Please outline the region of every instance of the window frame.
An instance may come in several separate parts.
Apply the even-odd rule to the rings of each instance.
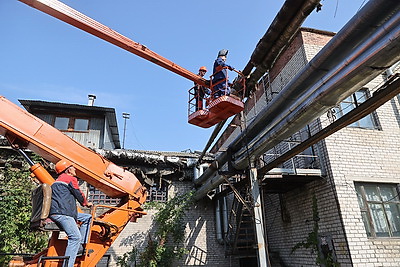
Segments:
[[[108,196],[97,188],[89,184],[88,185],[88,195],[87,197],[89,201],[96,205],[102,205],[115,206],[119,204],[120,203],[120,199],[118,198],[112,198]]]
[[[151,185],[146,186],[147,190],[147,197],[146,202],[153,202],[164,203],[168,201],[168,186],[162,185],[160,186],[156,184],[155,184],[150,186]]]
[[[91,121],[89,117],[73,116],[67,116],[63,115],[59,114],[61,115],[54,115],[53,125],[56,129],[56,124],[55,126],[56,120],[58,118],[65,118],[69,119],[67,129],[59,129],[57,128],[59,130],[62,132],[73,132],[88,133],[90,128],[90,123]],[[85,130],[75,130],[75,121],[77,120],[87,120],[87,129]]]
[[[381,238],[400,239],[400,234],[394,235],[393,227],[389,218],[390,216],[387,214],[391,211],[384,207],[389,204],[395,204],[397,207],[398,213],[400,213],[400,197],[399,184],[387,183],[375,183],[355,182],[355,190],[357,195],[357,199],[361,213],[362,220],[364,224],[364,226],[368,238]],[[387,236],[380,236],[376,233],[373,213],[370,207],[371,204],[380,206],[383,212],[384,218],[386,224],[388,229],[387,234]],[[375,200],[367,200],[367,194],[365,190],[365,186],[375,186],[376,190],[379,194],[379,201]],[[383,200],[383,196],[381,190],[382,186],[389,186],[393,189],[396,194],[394,197],[388,200]],[[359,197],[361,197],[362,203],[360,201]],[[365,214],[366,218],[363,218]],[[398,222],[400,225],[400,220]]]
[[[337,113],[337,118],[339,118],[343,116],[352,110],[358,107],[363,103],[370,98],[370,94],[368,88],[364,87],[349,96],[341,102],[335,107],[334,108],[336,115]],[[348,127],[366,129],[370,129],[375,130],[379,129],[379,126],[376,118],[376,114],[375,111],[374,111],[357,121],[347,126]],[[365,125],[367,124],[363,124],[360,122],[367,119],[371,122],[371,126]],[[363,94],[361,99],[356,97],[356,94],[361,92]],[[342,108],[343,104],[347,104],[346,108]],[[351,98],[351,102],[347,100],[349,99],[347,98]],[[352,107],[351,109],[348,107]]]

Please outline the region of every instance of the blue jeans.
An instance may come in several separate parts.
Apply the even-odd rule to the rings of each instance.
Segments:
[[[226,83],[222,82],[222,83],[215,85],[213,89],[214,94],[214,98],[217,98],[224,95],[230,95],[230,88],[226,86]]]
[[[69,256],[68,267],[73,267],[75,262],[76,257],[79,249],[80,244],[87,243],[89,236],[90,232],[89,227],[90,229],[91,216],[90,214],[78,213],[77,220],[82,222],[81,228],[79,228],[74,218],[69,216],[63,215],[50,215],[50,217],[61,229],[65,231],[66,235],[68,236],[68,240],[67,247],[65,252],[65,256]]]

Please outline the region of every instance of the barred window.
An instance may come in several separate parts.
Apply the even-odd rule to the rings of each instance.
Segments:
[[[163,203],[167,201],[167,195],[168,189],[167,191],[167,186],[161,186],[155,185],[157,186],[150,186],[148,189],[148,190],[147,202],[163,202]]]
[[[97,189],[91,185],[89,185],[89,189],[88,200],[94,204],[100,204],[109,205],[113,206],[119,203],[120,199],[118,198],[111,198],[104,193]]]
[[[97,189],[91,185],[89,185],[89,189],[88,200],[94,204],[100,204],[109,205],[113,206],[118,204],[120,200],[119,198],[111,198],[104,193]],[[160,186],[156,185],[154,186],[150,186],[148,189],[147,202],[165,202],[168,200],[167,197],[167,191],[168,191],[166,186],[158,187]]]
[[[362,217],[368,237],[400,237],[400,201],[398,188],[396,184],[386,184],[364,183],[356,183],[355,186]]]

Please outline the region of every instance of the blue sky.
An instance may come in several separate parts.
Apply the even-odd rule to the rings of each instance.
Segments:
[[[202,150],[214,128],[203,129],[187,123],[187,113],[188,89],[194,84],[188,80],[89,34],[15,0],[0,0],[0,94],[17,104],[19,99],[25,99],[62,102],[87,105],[87,94],[94,94],[98,97],[94,105],[115,108],[119,122],[120,138],[122,143],[123,125],[122,112],[131,113],[131,119],[127,121],[125,148],[164,151]],[[211,68],[219,50],[224,48],[229,50],[228,63],[238,69],[244,69],[258,41],[264,34],[284,2],[283,0],[217,1],[208,0],[198,1],[179,0],[171,1],[154,0],[144,1],[120,0],[63,0],[64,3],[135,41],[145,45],[155,52],[196,74],[199,66]],[[312,13],[303,26],[329,31],[338,32],[353,15],[354,15],[367,0],[345,0],[323,1],[322,11]]]

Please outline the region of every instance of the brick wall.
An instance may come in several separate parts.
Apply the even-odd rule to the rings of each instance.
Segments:
[[[185,243],[185,248],[190,252],[184,258],[176,262],[173,266],[238,266],[238,260],[231,257],[225,257],[224,246],[220,244],[216,241],[214,213],[214,205],[209,199],[203,199],[187,212],[185,222],[186,226]],[[135,223],[129,223],[122,233],[106,253],[111,255],[111,259],[110,266],[115,266],[117,256],[121,256],[126,252],[131,250],[133,245],[142,250],[147,243],[149,233],[154,232],[153,223],[153,219],[156,209],[150,209],[145,211],[149,214],[142,217]],[[169,197],[187,192],[192,189],[192,182],[184,182],[174,181],[170,187],[168,193]]]
[[[392,238],[368,238],[362,220],[355,189],[354,182],[400,183],[400,149],[398,144],[400,140],[399,107],[399,98],[394,98],[379,108],[376,113],[381,129],[366,129],[347,127],[329,137],[325,140],[335,186],[337,192],[354,266],[397,266],[400,261],[400,239]],[[382,81],[382,77],[378,77],[366,86],[372,93]]]
[[[315,150],[319,152],[321,167],[325,176],[323,180],[314,182],[280,195],[276,194],[264,194],[264,209],[269,250],[275,255],[279,255],[282,262],[288,266],[316,266],[316,254],[309,249],[300,248],[292,252],[293,248],[301,242],[306,242],[308,236],[313,230],[313,222],[312,199],[314,194],[317,200],[319,217],[319,234],[332,238],[336,259],[343,266],[399,266],[400,258],[400,238],[368,238],[362,219],[354,182],[400,183],[400,149],[398,145],[400,137],[400,103],[398,98],[394,98],[378,109],[375,115],[379,123],[379,128],[375,130],[347,127],[314,145]],[[300,34],[279,59],[270,74],[262,79],[263,88],[257,93],[261,94],[252,100],[247,107],[247,118],[248,123],[266,105],[271,97],[277,97],[269,92],[279,92],[300,69],[305,64],[315,56],[332,37],[332,33],[305,29]],[[313,132],[329,124],[326,113],[317,120],[310,124]],[[219,147],[224,147],[238,134],[237,130],[228,138],[224,136],[219,142]],[[366,85],[372,93],[381,82],[383,78],[379,77]]]
[[[316,262],[317,254],[306,248],[302,247],[292,251],[295,246],[302,242],[306,242],[309,235],[313,230],[314,223],[313,218],[312,201],[314,194],[317,200],[319,219],[318,223],[320,235],[328,236],[332,238],[337,259],[341,266],[351,266],[350,260],[343,228],[340,218],[340,208],[336,199],[335,192],[334,183],[331,175],[328,175],[324,180],[313,182],[284,194],[264,195],[264,209],[269,248],[272,253],[277,253],[285,265],[290,266],[315,266]],[[287,60],[285,66],[280,68],[280,72],[275,75],[276,79],[270,85],[279,84],[282,89],[308,61],[330,40],[331,34],[327,38],[326,33],[304,31],[301,33],[302,45],[297,51],[285,51],[291,55],[290,57],[283,55]],[[319,154],[323,170],[329,170],[329,163],[327,156],[323,154]],[[314,146],[315,150],[321,152],[327,151],[323,141]],[[311,131],[315,131],[319,129],[319,124],[316,120],[312,125]],[[283,211],[285,215],[285,221],[281,216]],[[283,205],[285,208],[284,212],[282,209]]]
[[[343,266],[397,266],[400,261],[399,249],[400,245],[400,239],[392,238],[368,238],[362,219],[355,189],[354,182],[400,183],[400,149],[397,145],[400,137],[399,98],[394,98],[378,109],[375,115],[379,122],[379,129],[375,130],[347,127],[334,134],[318,144],[321,158],[327,173],[325,181],[312,183],[283,195],[285,201],[286,213],[290,218],[290,222],[283,222],[280,217],[281,211],[280,201],[278,195],[266,196],[265,211],[267,222],[267,228],[270,250],[279,253],[284,262],[289,266],[314,265],[316,255],[311,253],[310,249],[301,248],[291,254],[291,250],[298,242],[305,241],[308,235],[312,230],[312,195],[315,194],[318,200],[320,234],[325,234],[332,237],[338,262]],[[309,61],[328,41],[332,36],[324,36],[318,33],[303,32],[304,50]],[[378,77],[367,85],[372,93],[381,82],[382,78]],[[326,127],[329,123],[325,115],[320,118],[321,125]],[[286,68],[295,68],[289,59]]]

